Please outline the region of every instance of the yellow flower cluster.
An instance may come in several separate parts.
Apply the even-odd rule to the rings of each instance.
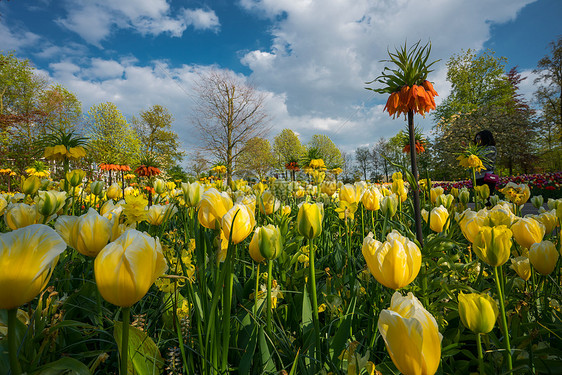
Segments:
[[[464,155],[460,155],[457,159],[459,161],[459,165],[465,168],[473,168],[478,172],[485,168],[484,167],[480,158],[476,155],[473,154],[468,156],[468,157]]]

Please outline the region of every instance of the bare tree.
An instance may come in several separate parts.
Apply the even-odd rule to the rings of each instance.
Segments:
[[[232,178],[233,168],[239,156],[243,153],[248,140],[255,137],[262,137],[268,132],[268,117],[264,108],[265,95],[230,71],[214,70],[206,73],[202,73],[195,85],[196,94],[194,112],[194,122],[199,130],[205,149],[219,161],[224,162],[227,168],[227,180],[230,184]]]
[[[359,170],[360,170],[363,177],[363,180],[366,181],[367,179],[367,173],[371,166],[370,165],[369,160],[371,156],[371,154],[368,147],[358,147],[355,151],[355,159],[358,165]]]

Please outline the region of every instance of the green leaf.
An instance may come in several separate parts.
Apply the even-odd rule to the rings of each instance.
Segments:
[[[81,362],[73,358],[65,357],[53,362],[47,364],[41,367],[31,374],[35,375],[51,375],[68,374],[87,375],[91,374],[87,366]]]
[[[163,371],[164,361],[154,341],[144,332],[130,325],[129,330],[129,347],[128,354],[129,358],[128,365],[128,374],[148,375],[159,374]],[[114,337],[118,345],[119,352],[121,353],[122,322],[116,321],[114,329]]]

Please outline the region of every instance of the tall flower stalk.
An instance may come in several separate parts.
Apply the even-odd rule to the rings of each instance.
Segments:
[[[412,186],[414,198],[414,211],[416,227],[416,238],[423,247],[423,240],[420,201],[418,183],[417,153],[414,120],[414,114],[418,113],[423,116],[431,110],[436,108],[434,97],[438,95],[433,86],[426,78],[431,71],[429,68],[437,61],[428,63],[431,47],[431,43],[421,46],[419,41],[408,49],[406,44],[394,52],[388,52],[390,59],[382,61],[393,64],[393,68],[385,67],[382,74],[366,84],[378,83],[382,84],[383,88],[366,88],[382,94],[390,94],[384,109],[391,116],[403,114],[407,115],[411,165],[414,186]]]

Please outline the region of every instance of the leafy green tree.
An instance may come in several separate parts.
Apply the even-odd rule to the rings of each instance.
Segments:
[[[505,168],[511,174],[514,170],[523,171],[528,169],[532,154],[532,147],[534,140],[534,130],[533,113],[519,95],[518,86],[522,79],[515,68],[508,74],[505,70],[506,58],[496,58],[490,50],[478,56],[469,50],[465,54],[451,57],[447,65],[449,70],[447,76],[452,85],[452,92],[435,111],[435,119],[438,121],[434,128],[436,134],[433,146],[434,164],[437,170],[437,178],[452,179],[467,177],[466,171],[458,166],[456,155],[472,142],[476,133],[481,130],[488,129],[493,133],[497,144],[498,157],[496,161],[496,166]]]
[[[291,129],[283,129],[274,139],[273,152],[276,162],[276,167],[283,171],[286,164],[294,161],[298,161],[305,151],[305,149],[298,137]]]
[[[56,84],[51,86],[41,93],[38,100],[38,107],[41,112],[44,113],[43,122],[48,132],[57,131],[61,131],[65,133],[74,130],[81,119],[82,113],[81,103],[76,96],[61,85]]]
[[[129,124],[116,105],[110,102],[107,102],[92,106],[88,112],[87,119],[87,135],[89,138],[89,149],[94,160],[98,163],[109,163],[134,165],[138,162],[141,152],[141,142],[136,132]]]
[[[273,168],[275,161],[274,155],[271,150],[271,146],[268,140],[258,137],[254,137],[247,142],[244,148],[244,152],[240,156],[236,165],[237,173],[239,173],[246,177],[254,176],[261,180],[265,177],[268,172]]]
[[[315,149],[320,157],[324,160],[325,164],[329,169],[343,166],[343,160],[341,152],[333,142],[327,135],[321,134],[316,134],[311,137],[313,138],[307,143],[306,150]]]
[[[141,142],[141,152],[147,154],[156,159],[162,168],[167,169],[182,161],[184,154],[180,149],[180,145],[177,133],[173,132],[171,126],[173,117],[166,108],[160,105],[153,105],[150,109],[141,112],[139,118],[133,117],[131,123],[138,134]]]

